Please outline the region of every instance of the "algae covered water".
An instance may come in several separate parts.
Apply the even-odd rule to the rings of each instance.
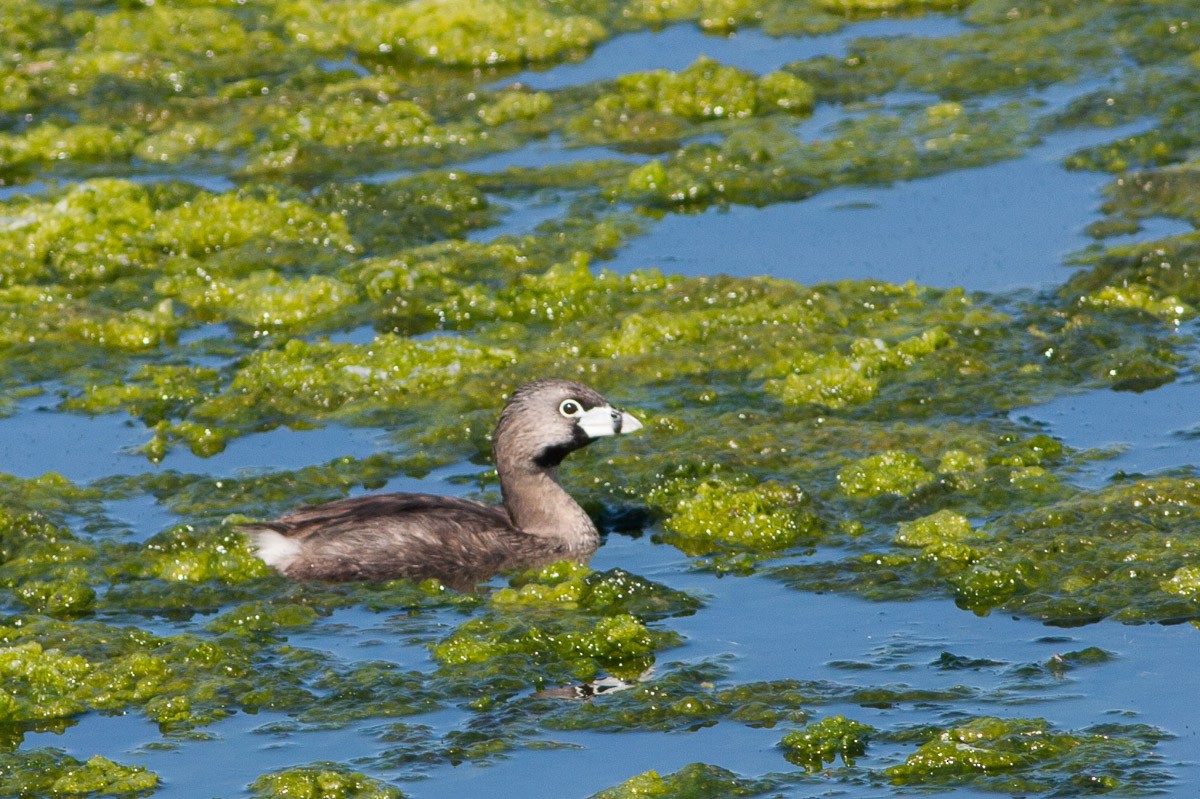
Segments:
[[[289,0],[0,4],[0,795],[205,797],[590,796],[1194,795],[1200,783],[1191,674],[1200,608],[1200,482],[1196,481],[1200,62],[1194,2],[860,2],[856,0],[645,2]],[[468,595],[429,582],[299,586],[273,575],[252,556],[235,525],[309,502],[372,491],[428,491],[496,500],[488,437],[503,399],[519,382],[548,374],[585,380],[646,422],[638,435],[573,455],[562,478],[607,533],[594,561],[501,576]]]

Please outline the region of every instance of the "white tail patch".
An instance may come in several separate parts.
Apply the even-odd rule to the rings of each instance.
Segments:
[[[301,546],[299,542],[273,530],[258,528],[249,531],[257,556],[270,566],[282,572],[287,570],[290,566],[301,554]]]

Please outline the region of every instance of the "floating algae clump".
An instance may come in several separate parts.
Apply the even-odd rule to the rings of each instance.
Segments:
[[[588,47],[608,36],[604,26],[591,16],[553,14],[537,6],[504,0],[473,2],[466,0],[419,0],[399,6],[372,0],[353,0],[335,5],[312,0],[290,0],[284,4],[287,30],[300,41],[313,43],[325,52],[339,52],[349,45],[365,57],[416,60],[463,67],[550,60]]]
[[[95,796],[146,796],[160,786],[157,775],[139,766],[125,766],[98,755],[82,762],[55,748],[0,753],[0,792],[7,796],[65,796],[72,797]]]
[[[260,776],[249,787],[253,796],[268,799],[279,797],[294,797],[298,799],[401,799],[404,795],[400,790],[375,779],[347,769],[338,764],[328,763],[288,769]]]
[[[837,476],[838,484],[847,496],[859,498],[869,498],[886,494],[907,495],[933,481],[935,476],[927,471],[919,458],[910,452],[891,450],[859,460],[842,469]]]
[[[226,10],[210,7],[177,8],[156,4],[134,9],[121,9],[97,17],[94,27],[80,41],[80,53],[86,57],[90,54],[117,53],[135,54],[134,58],[152,68],[160,79],[171,80],[175,91],[190,93],[208,87],[206,82],[184,86],[202,77],[217,76],[235,66],[238,72],[264,72],[275,66],[284,55],[282,41],[266,31],[247,30],[237,15]],[[105,66],[109,61],[98,56],[93,62]],[[129,70],[129,62],[118,62],[122,66]]]
[[[276,271],[262,270],[241,279],[225,279],[213,276],[190,275],[167,278],[155,285],[157,291],[177,298],[205,321],[228,320],[258,330],[301,330],[327,321],[341,310],[357,301],[359,295],[353,287],[331,277],[316,275],[305,278],[284,278]]]
[[[975,531],[961,514],[946,509],[901,525],[898,532],[886,542],[902,549],[853,556],[840,561],[783,566],[774,572],[790,584],[810,590],[848,590],[879,599],[902,599],[937,592],[950,593],[959,606],[982,614],[998,608],[1055,623],[1080,623],[1110,617],[1129,622],[1160,621],[1194,618],[1200,611],[1200,594],[1192,590],[1192,561],[1200,555],[1200,540],[1194,532],[1200,513],[1200,486],[1192,479],[1164,477],[1120,482],[1094,492],[1059,487],[1034,508],[1022,507],[999,514]],[[1033,450],[1011,451],[1009,457],[1055,457],[1031,440]]]
[[[220,374],[216,369],[194,366],[144,364],[128,379],[118,384],[91,385],[81,395],[67,399],[66,407],[94,414],[124,410],[151,426],[178,414],[190,405],[216,390],[220,382]]]
[[[815,101],[812,88],[801,79],[785,72],[773,72],[761,77],[702,57],[680,73],[663,70],[623,75],[616,80],[614,91],[598,98],[589,109],[569,122],[569,131],[585,141],[604,140],[633,142],[681,137],[692,123],[714,120],[739,119],[779,112],[798,114],[810,112]]]
[[[571,561],[564,561],[514,576],[511,587],[497,591],[489,599],[496,608],[527,606],[532,607],[556,606],[609,615],[620,613],[632,614],[640,618],[657,618],[672,615],[684,615],[695,611],[702,603],[685,593],[645,579],[618,568],[602,572],[596,572],[587,567]]]
[[[628,614],[617,614],[594,621],[570,616],[558,620],[532,621],[510,615],[483,617],[466,622],[447,638],[434,646],[434,657],[447,667],[494,662],[527,674],[537,683],[549,677],[573,676],[579,679],[593,679],[601,669],[620,677],[635,678],[653,664],[655,651],[681,643],[678,634],[649,628]],[[523,669],[516,667],[521,661],[530,664]]]
[[[977,536],[971,525],[970,520],[956,512],[945,509],[909,522],[901,522],[893,540],[897,545],[922,549],[924,556],[931,559],[971,562],[979,558],[979,552],[966,543]]]
[[[510,90],[500,93],[488,103],[480,107],[476,114],[486,125],[497,126],[509,121],[531,119],[544,115],[553,108],[553,97],[545,92],[534,92]]]
[[[0,647],[0,673],[3,677],[3,686],[0,690],[0,713],[6,723],[65,717],[84,711],[85,706],[72,696],[91,674],[91,665],[85,658],[66,655],[56,650],[45,650],[37,642]]]
[[[987,525],[988,543],[973,543],[983,557],[968,570],[953,578],[957,600],[964,606],[978,610],[997,606],[1044,618],[1059,620],[1098,618],[1110,615],[1130,621],[1194,616],[1199,597],[1179,589],[1187,580],[1172,581],[1200,552],[1200,540],[1192,532],[1194,520],[1200,517],[1200,486],[1193,479],[1159,478],[1119,483],[1092,494],[1083,494],[1048,506],[1002,516]]]
[[[569,679],[592,679],[602,670],[624,678],[636,678],[653,664],[656,651],[681,643],[677,633],[649,628],[632,613],[649,619],[694,612],[699,603],[691,597],[619,570],[595,572],[574,562],[561,562],[515,575],[512,588],[497,591],[490,600],[491,612],[460,625],[450,636],[433,646],[433,656],[451,672],[468,675],[522,674],[522,680],[539,684]]]
[[[1162,586],[1163,590],[1172,593],[1191,598],[1200,598],[1200,566],[1184,566],[1175,570],[1171,577]]]
[[[236,711],[267,707],[283,710],[312,706],[316,699],[301,686],[325,662],[320,657],[267,659],[262,656],[272,637],[236,634],[157,636],[135,627],[122,627],[87,621],[59,622],[35,616],[5,620],[18,626],[0,625],[0,661],[4,674],[4,714],[11,723],[69,719],[89,711],[140,712],[166,732],[183,731],[224,718]]]
[[[1156,296],[1152,289],[1146,286],[1128,285],[1122,287],[1106,286],[1081,298],[1082,303],[1093,306],[1140,311],[1167,321],[1178,323],[1195,315],[1195,309],[1172,295],[1163,297]]]
[[[781,746],[787,750],[786,756],[788,760],[810,771],[819,771],[840,756],[847,766],[852,765],[856,757],[865,754],[868,738],[875,731],[871,727],[838,715],[828,717],[808,725],[803,729],[789,733],[781,740]]]
[[[236,530],[228,529],[222,531],[200,530],[189,525],[181,525],[158,534],[145,543],[141,556],[132,567],[142,576],[171,581],[198,583],[216,580],[227,583],[244,582],[269,575],[271,571],[251,550],[244,536]]]
[[[797,487],[787,488],[771,482],[757,484],[746,478],[713,477],[699,482],[684,480],[671,481],[651,490],[647,497],[648,503],[664,512],[663,527],[666,539],[690,554],[699,554],[723,549],[773,551],[787,548],[802,540],[818,537],[822,529],[820,519],[809,509],[810,499]]]
[[[896,544],[913,547],[939,547],[961,541],[972,536],[973,531],[969,519],[955,512],[943,509],[931,515],[908,522],[902,522],[895,538]]]
[[[786,73],[771,73],[760,78],[742,70],[722,65],[710,59],[702,58],[679,73],[662,70],[624,75],[616,80],[616,89],[622,111],[626,113],[648,110],[692,120],[749,116],[776,108],[793,111],[809,111],[814,99],[812,89],[800,79]]]
[[[1149,747],[1148,742],[1134,737],[1098,733],[1058,731],[1043,719],[1007,719],[980,717],[938,733],[936,737],[923,744],[900,765],[889,768],[885,773],[895,784],[912,785],[967,786],[1010,793],[1042,793],[1059,786],[1098,792],[1106,792],[1122,787],[1126,773],[1144,756]]]
[[[147,188],[125,180],[97,179],[74,184],[53,202],[32,202],[12,207],[17,219],[0,228],[0,285],[56,281],[86,285],[108,282],[125,275],[136,275],[160,266],[168,256],[206,257],[220,251],[254,244],[272,246],[294,245],[320,250],[341,250],[353,246],[342,219],[335,214],[323,215],[301,202],[268,195],[260,197],[235,192],[224,194],[198,193],[173,206],[161,206]]]
[[[745,779],[725,769],[701,763],[692,763],[673,773],[663,776],[654,771],[648,771],[633,777],[619,785],[601,791],[592,795],[591,799],[633,799],[637,797],[660,797],[664,799],[683,799],[687,797],[749,797],[766,793],[775,786],[771,781]]]
[[[781,380],[767,381],[765,388],[790,404],[815,403],[836,409],[865,402],[877,394],[880,377],[887,373],[907,369],[923,356],[954,343],[953,338],[939,326],[911,337],[890,346],[879,339],[857,339],[850,343],[850,354],[798,352],[792,363],[778,362],[770,368],[771,372],[786,368],[788,374]]]
[[[84,566],[97,556],[96,548],[79,540],[68,531],[49,522],[38,515],[13,513],[6,508],[0,508],[0,588],[9,590],[14,601],[26,609],[55,616],[79,616],[92,610],[98,595]]]
[[[229,385],[217,394],[205,397],[189,408],[187,418],[164,431],[169,436],[187,441],[194,451],[212,454],[224,448],[226,437],[250,430],[270,429],[281,424],[310,424],[313,417],[334,417],[340,412],[350,415],[395,407],[406,399],[434,393],[467,375],[504,366],[515,357],[511,350],[475,345],[463,340],[441,338],[423,342],[385,333],[368,345],[290,339],[282,348],[261,350],[248,357]]]
[[[849,15],[862,14],[871,14],[910,10],[925,10],[944,11],[957,10],[963,3],[959,0],[816,0],[816,5],[827,11]]]

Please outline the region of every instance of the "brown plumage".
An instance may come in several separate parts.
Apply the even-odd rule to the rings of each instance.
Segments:
[[[244,529],[253,539],[259,557],[291,579],[332,581],[437,578],[451,587],[466,589],[502,570],[535,566],[563,559],[588,560],[600,542],[594,522],[558,483],[557,468],[565,456],[599,437],[634,431],[643,427],[633,416],[613,408],[603,396],[581,383],[548,378],[524,384],[515,391],[503,409],[493,437],[493,453],[501,487],[503,508],[463,499],[427,494],[381,494],[350,498],[297,509],[273,521],[247,525]]]

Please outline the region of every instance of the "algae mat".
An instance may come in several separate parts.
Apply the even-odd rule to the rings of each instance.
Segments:
[[[858,0],[509,1],[2,2],[0,25],[0,448],[0,794],[19,796],[789,796],[1189,794],[1200,784],[1187,678],[1200,602],[1200,486],[1192,458],[1200,204],[1200,20],[1193,2]],[[574,459],[563,478],[608,534],[594,562],[502,577],[468,595],[435,584],[289,585],[255,561],[234,526],[298,504],[383,488],[497,497],[487,442],[500,399],[525,379],[550,374],[586,379],[646,421],[642,435]],[[1087,236],[1071,254],[1045,253],[1044,277],[1016,254],[988,260],[969,247],[930,282],[922,262],[861,271],[823,244],[818,202],[836,202],[868,261],[892,247],[921,196],[984,215],[934,234],[938,251],[980,237],[1022,242],[1058,222],[1045,211],[988,219],[989,208],[1054,208],[1041,184],[1010,179],[1015,168],[1103,185],[1098,207],[1077,210]],[[1184,416],[1160,425],[1153,472],[1120,452],[1128,397],[1181,402]],[[1089,440],[1035,421],[1082,396],[1103,433]],[[670,230],[689,239],[688,268],[673,270]],[[1033,275],[1007,284],[982,274]]]

